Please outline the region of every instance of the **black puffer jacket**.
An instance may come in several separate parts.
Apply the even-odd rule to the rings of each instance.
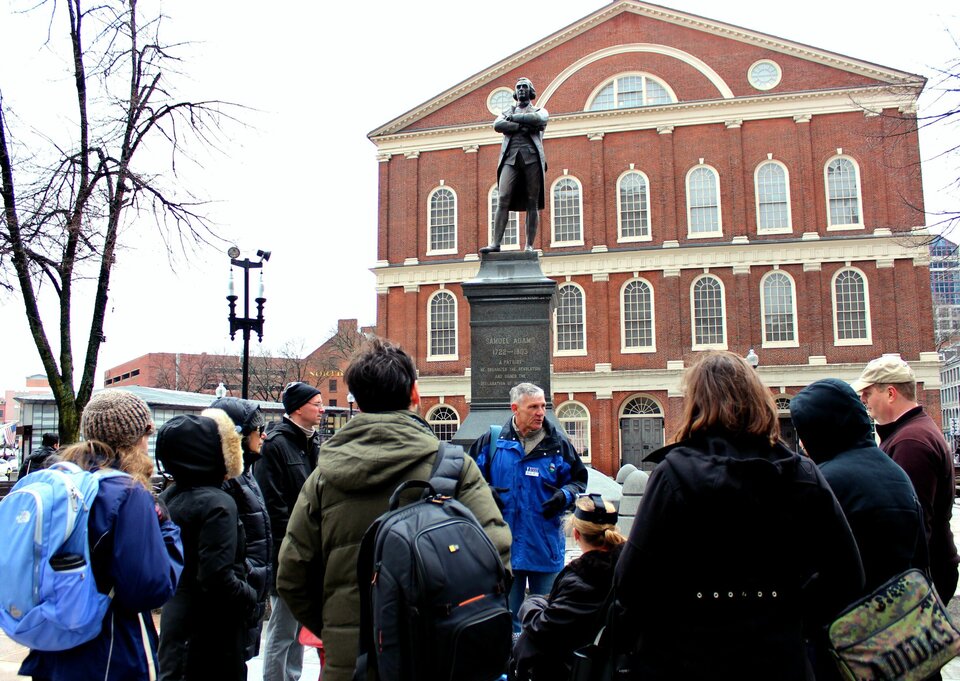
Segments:
[[[649,478],[642,503],[615,572],[616,603],[613,630],[619,653],[633,653],[622,661],[620,679],[642,679],[646,681],[698,681],[702,679],[737,679],[741,681],[805,681],[812,678],[806,659],[805,635],[818,631],[862,591],[863,576],[855,541],[836,500],[815,464],[779,444],[772,447],[764,439],[718,432],[701,434],[651,454],[660,463]]]
[[[291,513],[304,483],[317,464],[321,436],[316,431],[309,439],[300,428],[285,416],[281,422],[267,432],[261,451],[261,458],[253,468],[254,475],[262,493],[269,516],[273,541],[270,592],[276,594],[275,584],[280,546],[284,537]]]
[[[193,415],[175,417],[161,428],[157,442],[157,455],[176,483],[162,493],[172,520],[180,527],[184,548],[184,570],[175,595],[162,610],[159,658],[161,681],[246,678],[245,651],[247,623],[256,605],[258,595],[245,579],[244,533],[235,502],[221,487],[224,477],[235,477],[243,470],[240,438],[229,418],[221,412],[224,424],[210,418]]]
[[[525,601],[521,611],[522,621],[522,633],[515,646],[511,666],[511,678],[519,680],[550,681],[569,678],[575,650],[591,643],[602,625],[606,613],[604,608],[613,583],[614,569],[622,547],[618,546],[608,551],[592,550],[568,564],[559,574],[548,596],[534,596]]]
[[[904,471],[876,446],[869,417],[864,406],[849,384],[837,379],[825,379],[812,384],[793,397],[790,407],[792,420],[807,452],[818,465],[842,507],[858,545],[865,574],[865,593],[910,567],[925,568],[927,563],[917,502],[912,484]]]
[[[49,446],[41,446],[33,451],[24,459],[18,472],[18,479],[24,477],[31,472],[47,468],[56,462],[60,460],[57,450]]]

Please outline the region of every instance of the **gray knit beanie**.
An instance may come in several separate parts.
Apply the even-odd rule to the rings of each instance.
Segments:
[[[154,432],[150,408],[141,398],[129,392],[120,390],[102,390],[92,397],[83,411],[81,422],[81,429],[84,439],[102,441],[116,449],[133,447],[144,435]]]

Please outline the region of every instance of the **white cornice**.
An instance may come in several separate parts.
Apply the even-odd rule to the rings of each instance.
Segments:
[[[621,110],[579,112],[551,116],[545,136],[546,140],[567,137],[596,135],[647,129],[672,131],[675,127],[726,123],[732,120],[746,121],[806,117],[840,113],[861,112],[865,109],[899,108],[916,97],[916,89],[908,87],[863,87],[846,89],[754,96],[730,100],[718,99]],[[374,138],[378,154],[405,154],[462,148],[473,145],[501,145],[502,137],[489,122],[459,126],[418,130]]]
[[[749,244],[712,243],[664,249],[655,247],[618,251],[584,253],[573,255],[548,255],[541,258],[542,270],[547,277],[592,276],[605,274],[660,271],[672,275],[686,269],[725,268],[741,270],[745,267],[800,264],[807,271],[824,263],[836,262],[871,261],[882,263],[899,259],[917,259],[926,249],[925,240],[930,237],[925,230],[917,230],[913,235],[899,234],[893,237],[876,237],[869,234],[853,238],[843,237],[815,240],[755,241]],[[405,291],[415,287],[466,281],[475,277],[479,269],[479,262],[457,262],[371,268],[378,288],[403,286]]]
[[[765,48],[889,83],[918,83],[922,86],[925,81],[921,76],[889,68],[729,24],[633,0],[621,0],[608,4],[591,14],[470,77],[411,110],[370,132],[367,136],[372,139],[396,132],[528,61],[622,13],[629,12]]]

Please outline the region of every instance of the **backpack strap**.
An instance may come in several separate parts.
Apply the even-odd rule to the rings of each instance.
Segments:
[[[487,455],[484,462],[484,469],[481,471],[485,479],[489,481],[492,468],[493,460],[498,449],[496,444],[502,431],[502,426],[495,424],[491,424],[489,428],[490,437],[487,449]]]
[[[365,532],[360,545],[357,563],[357,575],[360,598],[360,630],[356,662],[354,670],[353,681],[367,681],[368,675],[368,669],[377,667],[376,657],[377,653],[373,637],[372,620],[372,613],[371,582],[373,578],[373,570],[376,539],[377,532],[380,526],[379,518]]]
[[[429,481],[436,493],[445,496],[456,497],[459,491],[460,477],[464,463],[465,453],[462,447],[444,442],[440,442],[431,472]]]

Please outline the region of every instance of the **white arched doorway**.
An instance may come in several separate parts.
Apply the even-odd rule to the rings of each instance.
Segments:
[[[649,396],[638,395],[625,402],[620,416],[621,466],[630,463],[642,470],[649,471],[653,470],[655,464],[647,460],[648,456],[664,445],[664,427],[663,410],[657,402]]]

